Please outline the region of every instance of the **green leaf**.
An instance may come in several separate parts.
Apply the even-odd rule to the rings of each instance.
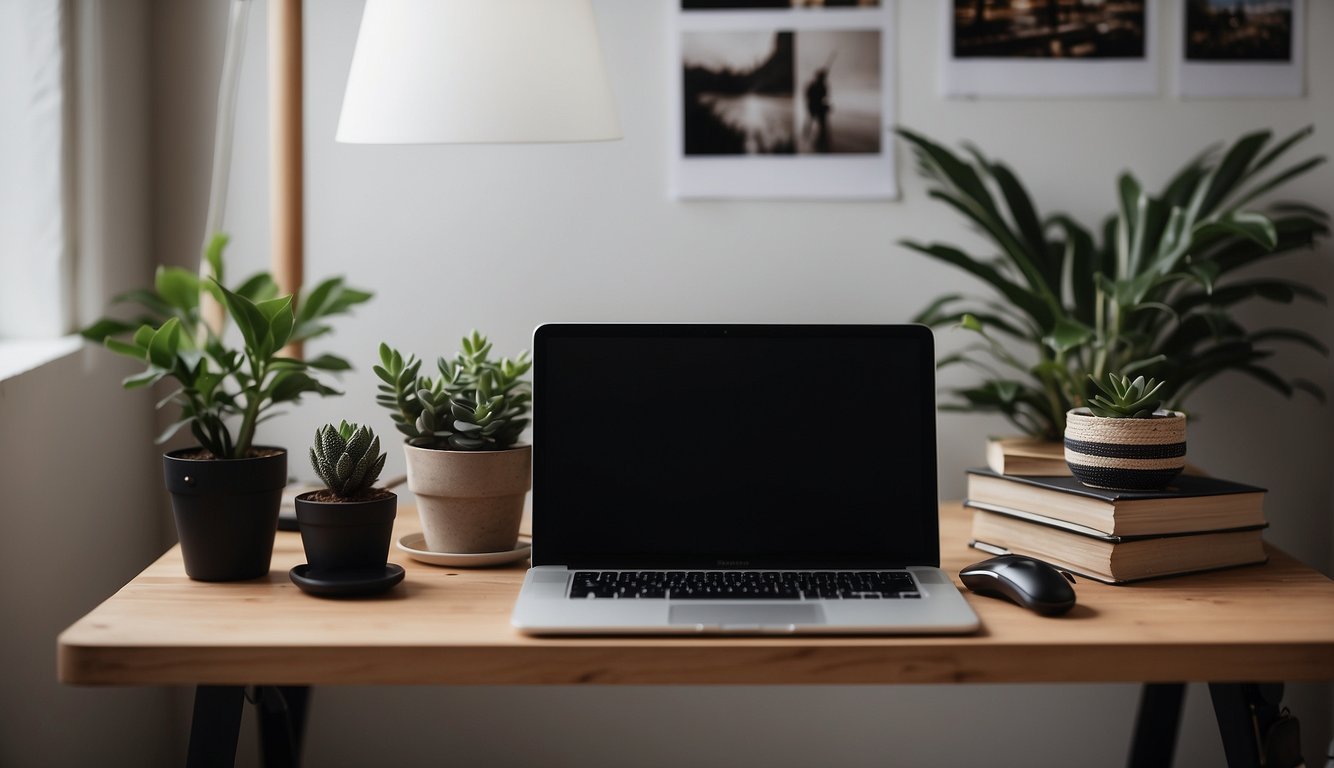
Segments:
[[[224,265],[222,255],[229,241],[229,236],[218,232],[211,237],[205,249],[205,260],[210,268],[210,277],[219,284],[225,283]]]
[[[180,324],[178,318],[171,318],[160,328],[155,332],[148,346],[148,359],[156,367],[169,370],[173,368],[176,360],[176,355],[180,344],[181,334]]]
[[[162,369],[157,367],[153,367],[146,371],[135,375],[129,376],[122,380],[122,385],[126,390],[141,388],[155,384],[167,375],[168,371]]]
[[[1051,333],[1043,338],[1043,343],[1056,352],[1062,354],[1085,344],[1094,336],[1094,329],[1076,320],[1063,317],[1058,319],[1056,324]]]
[[[236,289],[235,293],[253,302],[265,301],[276,297],[280,291],[269,272],[260,272],[247,279]]]
[[[125,343],[113,338],[107,337],[103,342],[106,347],[113,352],[119,354],[136,359],[142,362],[147,362],[147,348],[135,344]]]
[[[200,290],[199,278],[193,272],[177,267],[159,266],[156,271],[155,286],[157,293],[172,307],[187,315],[198,307]]]
[[[305,361],[306,366],[314,369],[335,372],[351,370],[352,366],[345,358],[326,353]]]
[[[1269,218],[1261,214],[1248,212],[1239,212],[1224,218],[1197,225],[1192,232],[1192,241],[1229,236],[1243,237],[1267,249],[1273,250],[1278,244],[1275,225]]]
[[[1061,228],[1066,234],[1065,258],[1070,262],[1071,282],[1075,318],[1084,323],[1091,325],[1095,322],[1097,285],[1093,276],[1102,271],[1102,258],[1094,243],[1092,235],[1083,227],[1064,214],[1058,214],[1049,219],[1049,225]]]
[[[127,333],[136,329],[138,325],[109,318],[101,318],[92,324],[80,330],[79,334],[86,339],[97,342],[101,342],[112,336]]]
[[[154,292],[143,289],[137,289],[118,294],[112,299],[112,303],[133,303],[138,304],[158,316],[163,317],[170,316],[173,312],[172,307]]]
[[[1330,350],[1326,344],[1308,333],[1297,329],[1273,328],[1256,332],[1249,335],[1248,340],[1256,344],[1273,340],[1289,341],[1311,349],[1323,355],[1328,356]]]
[[[1047,243],[1041,222],[1030,197],[1021,183],[1009,168],[997,161],[989,165],[988,169],[1003,194],[1012,219],[1021,234],[1024,243],[1034,256],[1045,256],[1047,252]],[[1044,258],[1045,263],[1044,272],[1048,285],[1059,285],[1061,280],[1061,263]]]
[[[940,317],[940,311],[947,305],[963,298],[962,294],[947,294],[937,298],[924,309],[919,312],[912,320],[912,322],[931,326],[936,324],[935,319]]]
[[[1326,161],[1326,157],[1318,156],[1307,160],[1289,168],[1253,188],[1233,203],[1233,209],[1239,208],[1264,194],[1317,167]]]
[[[264,341],[269,335],[269,324],[267,319],[255,303],[246,297],[220,286],[228,309],[237,324],[248,349],[260,352]],[[268,356],[264,352],[261,356]]]
[[[264,317],[268,326],[267,343],[271,345],[269,349],[275,351],[282,348],[289,341],[294,323],[294,317],[291,296],[284,296],[262,302],[256,305],[260,312]]]
[[[1024,287],[1013,282],[1002,275],[993,267],[953,247],[937,243],[929,245],[924,245],[908,240],[900,240],[900,245],[936,258],[970,273],[986,282],[1013,304],[1028,315],[1041,328],[1049,328],[1054,320],[1050,307]]]
[[[298,324],[306,322],[320,316],[331,294],[340,288],[344,279],[340,277],[332,277],[321,282],[302,297],[298,303],[297,316]]]
[[[1272,135],[1269,131],[1264,130],[1245,135],[1230,147],[1217,167],[1212,171],[1207,180],[1200,188],[1201,195],[1194,200],[1189,213],[1191,220],[1198,220],[1206,216],[1222,203],[1244,177],[1252,161]]]

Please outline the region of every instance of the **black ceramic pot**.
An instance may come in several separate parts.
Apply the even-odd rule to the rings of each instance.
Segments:
[[[315,501],[311,498],[320,491],[303,493],[295,498],[296,514],[307,559],[311,568],[320,571],[332,571],[379,568],[386,564],[396,511],[397,496],[390,492],[386,497],[363,501],[341,501],[327,502]]]
[[[230,460],[181,458],[200,449],[196,447],[169,452],[162,457],[167,490],[171,493],[173,510],[187,575],[192,579],[202,581],[235,581],[262,577],[269,571],[282,493],[287,477],[287,452],[281,448],[276,455]]]

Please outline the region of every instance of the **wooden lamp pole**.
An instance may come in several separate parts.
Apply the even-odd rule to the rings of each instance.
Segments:
[[[272,244],[271,272],[281,292],[295,296],[303,283],[303,249],[304,217],[303,192],[303,71],[302,0],[269,0],[270,183]],[[300,358],[303,351],[300,342],[287,346],[284,354]]]

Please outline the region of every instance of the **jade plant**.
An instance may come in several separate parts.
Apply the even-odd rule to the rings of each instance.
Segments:
[[[296,403],[306,393],[322,396],[341,394],[320,380],[320,374],[350,370],[348,361],[331,353],[304,360],[280,354],[286,345],[329,334],[328,319],[372,298],[370,293],[346,286],[341,277],[330,278],[295,297],[282,295],[269,273],[257,273],[230,289],[223,287],[225,235],[212,239],[205,254],[211,274],[205,278],[182,268],[159,266],[153,287],[131,291],[116,297],[114,303],[138,305],[140,313],[130,321],[102,318],[80,332],[86,338],[104,343],[108,349],[143,362],[147,369],[122,381],[126,389],[146,387],[171,378],[178,386],[158,403],[159,408],[176,405],[180,415],[156,440],[164,443],[185,425],[212,458],[233,459],[252,457],[257,425],[278,414],[272,409],[286,403]],[[240,333],[243,344],[239,349],[227,345],[225,327],[217,330],[205,321],[201,299],[206,293],[220,303]]]
[[[1313,132],[1308,127],[1274,143],[1268,130],[1244,135],[1221,154],[1211,148],[1187,163],[1156,193],[1127,172],[1118,178],[1115,210],[1095,232],[1062,213],[1043,215],[1009,167],[969,145],[962,156],[914,132],[900,129],[929,185],[928,195],[954,209],[980,232],[992,253],[970,253],[953,245],[905,240],[900,244],[969,273],[990,288],[994,295],[947,294],[932,301],[914,320],[934,327],[958,326],[977,335],[977,342],[938,361],[939,366],[966,365],[981,373],[981,382],[950,390],[958,398],[941,409],[1001,413],[1026,434],[1052,440],[1062,435],[1067,410],[1086,404],[1094,393],[1090,379],[1100,382],[1110,371],[1151,376],[1168,383],[1159,391],[1167,407],[1178,411],[1197,388],[1226,371],[1247,375],[1289,397],[1301,389],[1324,401],[1324,391],[1309,381],[1285,378],[1268,365],[1276,343],[1291,343],[1328,355],[1326,344],[1304,330],[1285,327],[1254,329],[1244,326],[1235,308],[1248,300],[1325,302],[1325,296],[1309,284],[1267,276],[1261,269],[1274,257],[1304,252],[1315,256],[1313,244],[1330,233],[1328,213],[1296,201],[1256,205],[1271,192],[1325,162],[1319,155],[1284,165],[1279,159]]]
[[[1150,377],[1147,381],[1143,376],[1137,376],[1132,382],[1128,376],[1109,373],[1106,378],[1106,383],[1100,380],[1092,380],[1100,392],[1089,399],[1087,406],[1094,416],[1108,418],[1152,418],[1164,402],[1159,395],[1165,384]]]
[[[380,365],[373,366],[380,383],[376,402],[389,410],[394,424],[410,445],[430,449],[471,451],[508,449],[514,445],[528,424],[531,405],[531,384],[522,378],[532,366],[526,351],[515,358],[491,359],[492,343],[475,330],[461,340],[461,348],[454,360],[438,359],[438,377],[420,376],[421,362],[414,356],[405,356],[383,343],[379,347]]]
[[[355,500],[367,496],[383,469],[388,454],[380,453],[380,439],[367,427],[342,421],[337,428],[330,424],[317,428],[314,443],[309,450],[310,462],[315,472],[333,494],[341,500]]]

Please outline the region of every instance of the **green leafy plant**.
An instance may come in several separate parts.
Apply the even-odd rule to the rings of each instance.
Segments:
[[[332,331],[326,320],[370,299],[372,294],[346,286],[341,278],[331,278],[302,293],[294,308],[293,296],[282,296],[269,273],[257,273],[230,290],[223,287],[225,235],[210,242],[206,255],[212,275],[207,280],[184,268],[158,267],[153,288],[130,291],[115,298],[114,303],[138,305],[140,313],[130,321],[102,318],[80,332],[86,338],[103,343],[112,351],[146,363],[146,371],[123,380],[125,389],[147,387],[172,378],[179,386],[157,404],[159,408],[178,405],[181,415],[156,440],[162,444],[187,424],[202,447],[216,458],[232,459],[250,456],[257,425],[278,414],[271,409],[281,404],[298,402],[303,394],[330,395],[341,394],[316,378],[319,372],[338,372],[352,368],[344,358],[328,354],[304,360],[279,355],[286,344],[320,337]],[[206,293],[222,303],[242,336],[243,347],[235,350],[203,320],[200,297]]]
[[[1158,395],[1165,383],[1151,378],[1146,381],[1143,376],[1138,376],[1132,381],[1126,376],[1108,373],[1105,384],[1099,380],[1093,380],[1100,393],[1093,396],[1086,405],[1095,416],[1109,418],[1152,418],[1154,414],[1162,405],[1163,401]]]
[[[490,359],[491,343],[475,330],[461,340],[461,349],[454,360],[438,359],[439,376],[434,378],[419,375],[421,362],[411,355],[406,357],[382,342],[379,349],[381,364],[373,368],[381,382],[376,402],[389,410],[397,429],[406,436],[406,443],[418,447],[445,450],[502,450],[513,446],[529,422],[528,414],[531,408],[531,384],[522,378],[532,366],[526,351],[515,358]]]
[[[380,452],[380,440],[369,428],[342,421],[337,428],[330,424],[317,428],[314,443],[309,450],[310,462],[316,473],[334,495],[342,499],[354,499],[366,494],[378,478],[388,455]]]
[[[928,305],[914,320],[934,327],[956,325],[978,335],[980,341],[940,360],[939,366],[968,365],[984,374],[983,383],[950,390],[959,399],[941,409],[1001,413],[1027,434],[1056,440],[1063,432],[1066,411],[1089,401],[1091,383],[1114,371],[1150,375],[1168,383],[1161,392],[1168,408],[1177,409],[1196,388],[1225,371],[1241,372],[1288,396],[1301,389],[1324,401],[1324,392],[1310,381],[1285,379],[1265,364],[1276,342],[1290,342],[1327,355],[1327,346],[1305,331],[1291,328],[1245,329],[1234,315],[1235,306],[1252,298],[1287,303],[1299,298],[1325,303],[1325,296],[1306,284],[1266,277],[1246,269],[1278,255],[1306,250],[1329,232],[1328,213],[1301,203],[1273,203],[1262,212],[1248,208],[1255,200],[1324,162],[1316,156],[1271,172],[1282,155],[1312,133],[1309,127],[1272,144],[1268,130],[1245,135],[1220,154],[1213,147],[1184,165],[1158,193],[1150,193],[1128,172],[1118,178],[1116,211],[1104,220],[1099,237],[1064,213],[1042,216],[1013,171],[968,145],[965,158],[908,129],[896,132],[911,145],[921,173],[929,182],[929,196],[955,209],[979,230],[999,255],[977,256],[950,245],[903,240],[900,244],[965,271],[989,286],[996,296],[943,295]]]

